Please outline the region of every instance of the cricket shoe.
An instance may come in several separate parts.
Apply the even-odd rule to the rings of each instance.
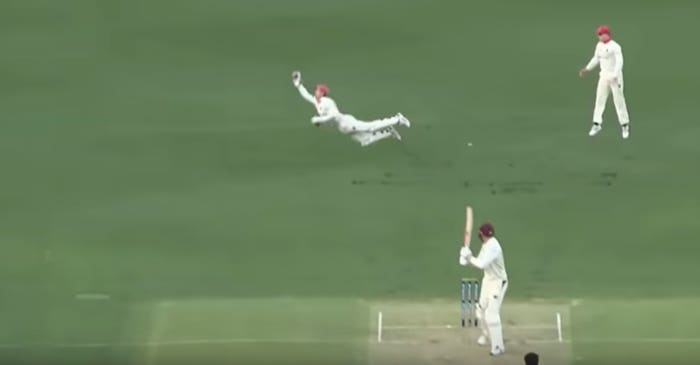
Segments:
[[[483,346],[487,346],[488,344],[488,339],[483,335],[482,335],[478,338],[477,343],[478,345]]]
[[[492,356],[499,356],[504,354],[506,350],[499,347],[498,347],[494,350],[496,351],[491,351],[490,354]]]
[[[399,113],[395,116],[397,116],[399,120],[399,124],[410,128],[411,124],[409,120],[402,115],[404,114]]]
[[[399,141],[403,139],[402,138],[398,131],[393,127],[395,126],[390,126],[388,130],[390,134],[391,132],[392,137]]]
[[[630,129],[629,124],[626,124],[622,125],[622,138],[624,139],[628,139],[630,135]]]
[[[594,136],[599,133],[602,129],[602,126],[598,123],[594,123],[590,131],[589,132],[589,136]]]

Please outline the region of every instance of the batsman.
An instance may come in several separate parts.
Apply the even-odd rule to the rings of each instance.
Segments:
[[[471,207],[466,208],[466,217],[464,245],[460,251],[459,263],[463,266],[471,265],[484,271],[476,315],[483,334],[478,338],[478,344],[482,346],[491,345],[490,355],[495,356],[502,355],[505,351],[500,313],[501,306],[508,286],[508,282],[503,252],[502,248],[495,236],[495,230],[493,224],[485,223],[479,227],[479,237],[482,243],[478,256],[473,255],[470,248],[471,234],[473,222],[473,212]]]

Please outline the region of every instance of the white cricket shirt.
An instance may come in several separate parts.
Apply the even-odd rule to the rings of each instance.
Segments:
[[[322,97],[318,100],[306,90],[306,89],[301,83],[297,87],[302,97],[314,105],[320,118],[318,118],[318,122],[322,123],[333,122],[340,122],[343,116],[340,112],[334,100],[328,97]]]
[[[611,40],[606,43],[602,42],[598,42],[594,51],[594,55],[585,68],[589,71],[596,67],[598,65],[600,65],[600,77],[622,77],[623,62],[623,58],[621,46],[613,40]]]
[[[477,257],[471,256],[468,257],[468,262],[474,266],[484,271],[483,281],[508,281],[505,265],[503,251],[498,241],[495,237],[491,237],[487,241],[483,243],[481,248]]]

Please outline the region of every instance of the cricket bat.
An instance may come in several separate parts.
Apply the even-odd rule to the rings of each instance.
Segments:
[[[469,247],[471,240],[471,234],[473,226],[473,209],[469,206],[467,206],[466,209],[465,229],[464,242],[465,246]]]

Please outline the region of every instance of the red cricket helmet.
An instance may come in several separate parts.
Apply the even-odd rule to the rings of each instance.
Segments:
[[[328,86],[324,84],[319,84],[316,86],[316,90],[320,92],[323,96],[327,96],[329,94],[330,90]]]

